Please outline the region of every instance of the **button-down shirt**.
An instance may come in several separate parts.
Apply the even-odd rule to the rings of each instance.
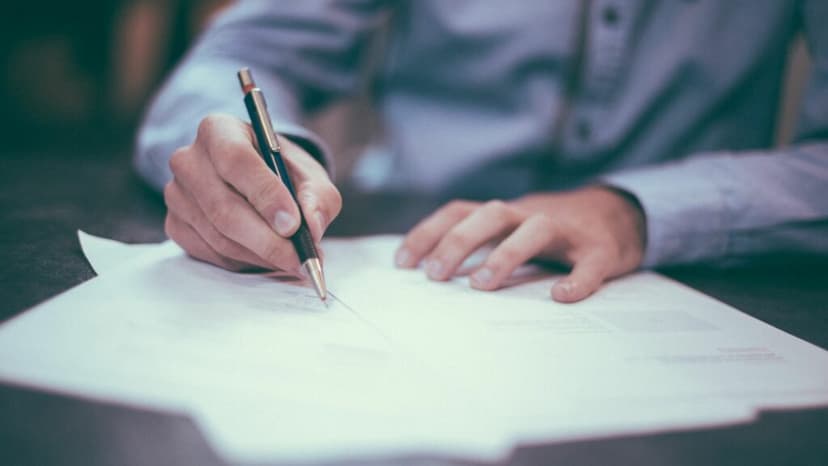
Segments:
[[[646,214],[647,242],[644,265],[738,259],[759,254],[828,252],[828,17],[827,1],[733,0],[522,0],[516,3],[491,0],[304,0],[300,1],[242,1],[217,17],[168,81],[151,106],[139,136],[135,162],[140,173],[159,189],[172,177],[166,161],[177,147],[192,143],[199,120],[210,111],[228,112],[247,119],[234,73],[242,66],[251,67],[268,100],[276,128],[331,165],[334,158],[319,138],[301,126],[309,112],[370,87],[383,120],[385,139],[381,148],[372,150],[372,186],[381,189],[452,197],[509,198],[529,192],[567,189],[590,183],[605,183],[635,195]],[[777,106],[788,48],[798,33],[804,33],[813,61],[812,73],[802,101],[795,141],[788,147],[772,149]],[[364,72],[375,31],[385,30],[385,53],[374,74]]]

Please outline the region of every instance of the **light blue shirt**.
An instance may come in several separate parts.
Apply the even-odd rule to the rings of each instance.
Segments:
[[[167,162],[174,149],[192,143],[199,120],[212,111],[228,112],[247,120],[236,78],[238,68],[249,65],[267,98],[277,128],[331,166],[335,158],[319,138],[301,126],[307,114],[371,86],[387,135],[380,153],[387,170],[376,180],[378,188],[443,197],[508,198],[534,191],[559,190],[597,182],[613,185],[636,196],[646,213],[648,237],[644,265],[730,261],[760,254],[828,252],[828,1],[734,0],[525,0],[509,2],[490,0],[303,0],[299,1],[242,1],[218,17],[170,78],[150,107],[138,138],[135,165],[141,174],[159,190],[171,177]],[[784,65],[791,40],[803,32],[814,64],[804,97],[794,144],[771,150]],[[371,37],[388,22],[386,53],[374,76],[364,72]]]

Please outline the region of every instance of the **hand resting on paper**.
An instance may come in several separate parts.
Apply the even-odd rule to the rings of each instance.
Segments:
[[[552,287],[551,294],[559,302],[574,302],[584,299],[597,290],[605,280],[635,270],[641,264],[646,239],[644,214],[636,201],[610,188],[590,187],[570,192],[534,194],[508,202],[494,200],[484,203],[465,201],[453,201],[422,221],[409,232],[396,255],[395,261],[399,267],[414,268],[421,263],[428,278],[441,281],[450,279],[466,258],[484,245],[498,243],[481,266],[470,277],[471,286],[481,290],[494,290],[501,286],[515,269],[531,259],[549,260],[572,266],[571,272]]]

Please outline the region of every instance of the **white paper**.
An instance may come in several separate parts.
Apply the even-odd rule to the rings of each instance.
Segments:
[[[79,230],[77,233],[80,245],[88,262],[97,275],[114,270],[138,257],[144,253],[164,247],[175,247],[174,243],[169,241],[158,244],[127,244],[114,240],[98,237]]]
[[[280,281],[271,276],[235,274],[189,259],[171,242],[139,249],[85,238],[83,250],[100,276],[0,326],[0,379],[85,396],[190,413],[219,452],[230,461],[321,460],[414,453],[493,459],[506,454],[515,442],[539,442],[732,423],[750,419],[759,408],[828,405],[828,353],[659,275],[643,272],[612,282],[587,301],[572,305],[557,304],[547,297],[555,277],[535,276],[528,269],[520,284],[491,294],[470,289],[464,276],[447,283],[429,282],[420,271],[397,270],[390,265],[398,236],[326,241],[326,272],[333,299],[326,308],[304,284]]]

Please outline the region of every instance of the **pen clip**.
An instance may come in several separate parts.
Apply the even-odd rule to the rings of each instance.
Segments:
[[[272,126],[272,122],[266,107],[267,107],[266,102],[260,89],[257,87],[251,90],[249,94],[256,114],[261,125],[268,148],[272,151],[279,152],[281,148],[275,131]]]

